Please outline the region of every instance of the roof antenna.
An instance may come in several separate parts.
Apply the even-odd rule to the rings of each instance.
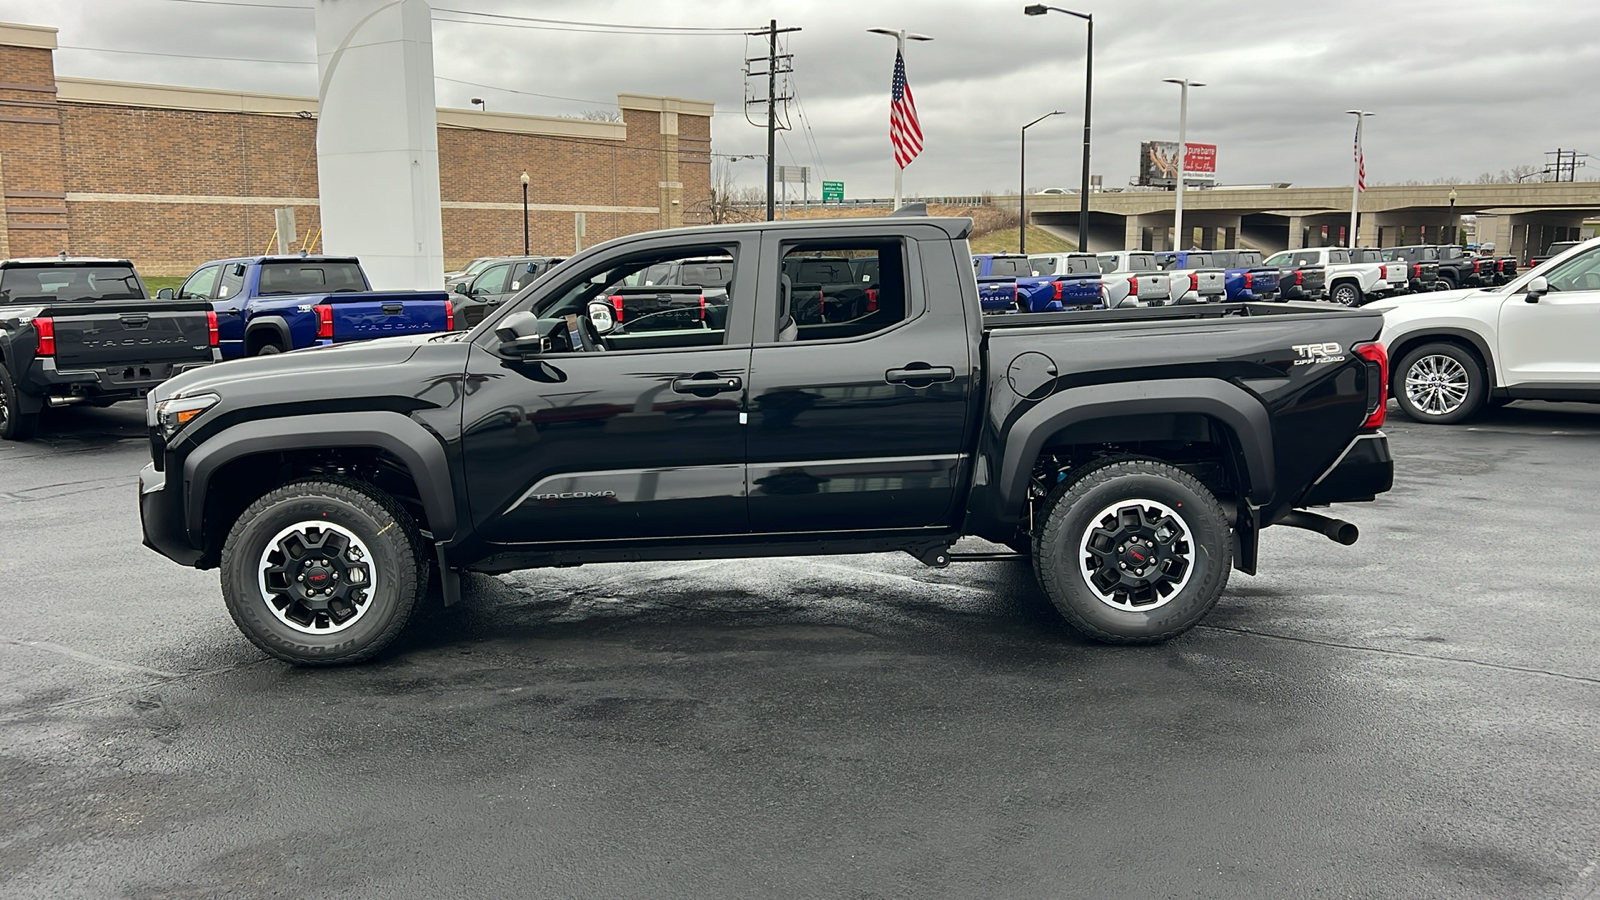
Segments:
[[[917,201],[915,202],[907,202],[897,209],[890,213],[891,216],[928,216],[927,204],[925,202]]]

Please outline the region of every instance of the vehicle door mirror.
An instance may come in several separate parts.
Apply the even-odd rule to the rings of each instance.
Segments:
[[[454,293],[470,296],[470,289],[469,282],[457,282],[453,289]]]
[[[169,287],[159,288],[156,294],[156,299],[171,300],[175,298],[175,292],[173,288]]]
[[[508,356],[529,357],[537,355],[545,349],[543,336],[539,332],[540,319],[531,311],[521,311],[507,316],[495,329],[496,337],[501,341],[500,352]]]
[[[1548,293],[1550,289],[1547,278],[1543,274],[1532,278],[1525,286],[1525,301],[1529,303],[1537,303],[1541,297]]]
[[[612,304],[605,299],[598,299],[588,302],[587,313],[598,334],[603,336],[612,332],[617,326],[616,314]]]

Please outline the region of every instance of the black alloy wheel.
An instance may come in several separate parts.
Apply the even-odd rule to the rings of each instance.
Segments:
[[[39,417],[39,412],[27,413],[23,412],[23,400],[8,370],[0,363],[0,439],[15,441],[29,440],[36,434]]]
[[[1084,635],[1109,643],[1155,643],[1175,637],[1197,624],[1218,601],[1231,569],[1232,542],[1225,511],[1208,489],[1190,474],[1157,460],[1124,458],[1092,464],[1073,473],[1050,495],[1046,517],[1035,537],[1033,560],[1040,584],[1064,618]]]
[[[426,587],[428,574],[427,547],[411,517],[388,495],[354,479],[329,477],[288,483],[256,501],[236,520],[224,544],[221,560],[223,596],[231,615],[243,634],[269,655],[298,665],[323,666],[361,662],[379,653],[403,631]]]

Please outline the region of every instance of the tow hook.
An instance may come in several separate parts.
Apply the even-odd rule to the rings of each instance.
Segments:
[[[1355,524],[1339,519],[1304,510],[1293,510],[1273,523],[1317,532],[1343,545],[1353,545],[1359,539],[1359,529]]]

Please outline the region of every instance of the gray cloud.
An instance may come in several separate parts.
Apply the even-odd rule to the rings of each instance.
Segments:
[[[1180,75],[1209,83],[1190,95],[1190,140],[1218,143],[1220,180],[1237,183],[1349,184],[1352,106],[1375,110],[1366,131],[1368,181],[1426,180],[1543,163],[1543,151],[1560,147],[1600,150],[1584,75],[1600,70],[1600,6],[1555,0],[1363,2],[1099,0],[1096,15],[1095,171],[1114,187],[1134,175],[1139,141],[1176,138],[1177,89],[1159,80]],[[798,0],[777,4],[684,0],[649,4],[614,0],[435,0],[436,7],[580,20],[683,26],[759,26],[771,17],[805,29],[788,40],[796,71],[794,82],[820,154],[798,129],[779,144],[780,162],[813,165],[846,182],[851,196],[887,196],[894,175],[887,136],[887,93],[893,50],[891,38],[864,32],[870,26],[906,27],[937,38],[908,47],[906,64],[927,139],[925,152],[905,173],[909,193],[961,194],[1014,189],[1019,125],[1054,108],[1068,113],[1029,131],[1029,184],[1071,186],[1078,182],[1083,88],[1084,23],[1066,16],[1023,17],[1021,0],[963,2]],[[435,24],[435,70],[441,77],[572,99],[565,101],[440,81],[439,104],[462,107],[479,95],[495,110],[568,115],[613,103],[618,91],[669,94],[715,101],[714,148],[721,153],[762,152],[765,136],[743,120],[743,57],[764,51],[758,39],[592,34],[441,22]],[[315,66],[238,62],[238,57],[314,61],[311,13],[149,0],[0,0],[0,20],[59,26],[61,44],[225,57],[207,60],[61,50],[59,74],[309,95],[315,92]],[[742,184],[760,183],[758,162],[735,166]]]

